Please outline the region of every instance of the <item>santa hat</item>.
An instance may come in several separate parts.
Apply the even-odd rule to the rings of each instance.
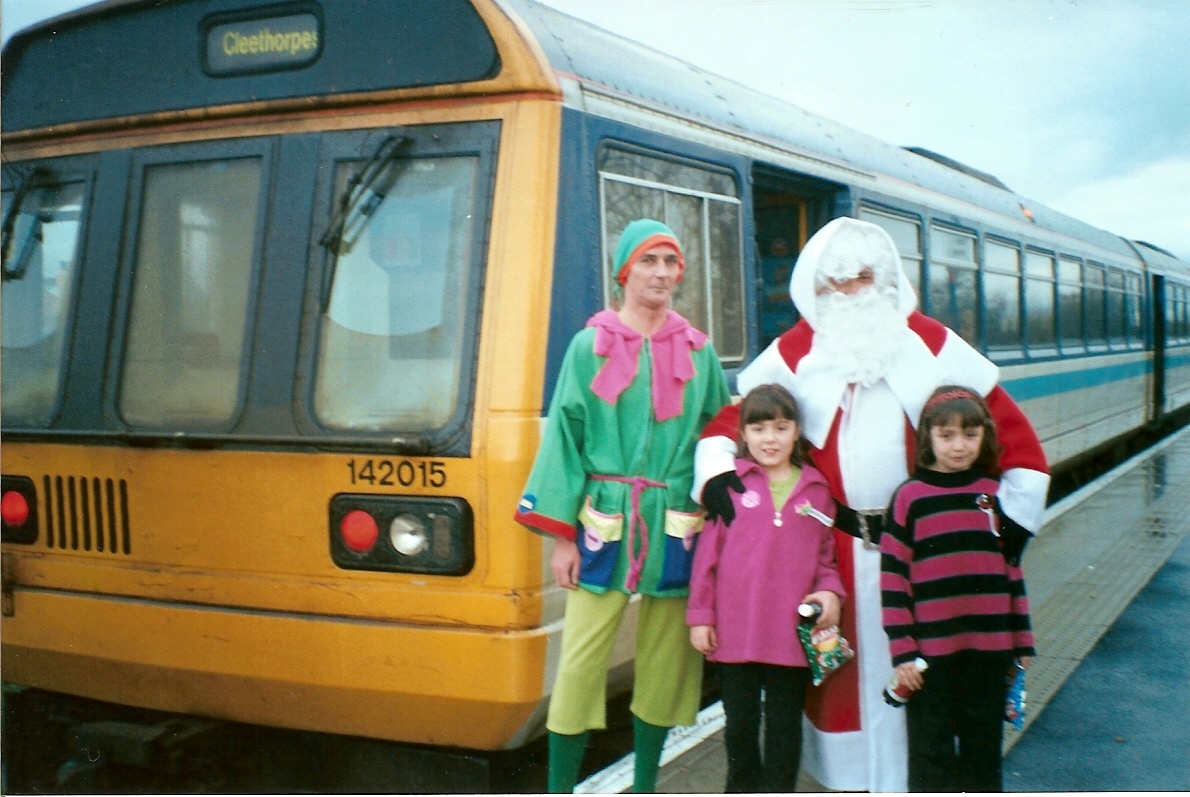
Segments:
[[[829,222],[811,237],[799,255],[791,277],[790,296],[800,313],[813,328],[817,321],[816,298],[819,278],[845,280],[857,276],[864,267],[872,268],[876,284],[895,287],[899,312],[906,317],[916,308],[916,295],[903,269],[899,253],[890,235],[878,225],[848,217],[840,217]]]
[[[613,280],[623,286],[627,279],[629,267],[647,250],[657,246],[669,246],[678,254],[679,270],[678,282],[683,277],[685,265],[684,259],[679,241],[671,229],[661,222],[650,219],[639,219],[627,225],[622,233],[615,252],[612,271]]]

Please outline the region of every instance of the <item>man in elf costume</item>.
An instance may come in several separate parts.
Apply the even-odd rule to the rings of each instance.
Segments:
[[[1044,453],[1030,422],[998,383],[998,368],[948,328],[916,311],[916,298],[891,237],[878,225],[844,217],[829,222],[809,240],[795,263],[790,294],[802,318],[738,374],[738,389],[741,396],[760,383],[781,383],[795,395],[803,414],[803,434],[812,443],[814,463],[826,476],[837,505],[836,538],[840,571],[852,600],[844,614],[843,633],[856,646],[857,662],[807,693],[803,766],[828,789],[899,793],[907,790],[907,746],[904,711],[885,704],[881,694],[893,671],[881,615],[879,535],[891,493],[912,472],[915,427],[926,399],[938,385],[953,383],[971,387],[987,399],[1002,443],[1000,508],[1006,557],[1018,562],[1026,541],[1040,527],[1049,480]],[[709,517],[734,515],[728,489],[743,491],[734,482],[736,407],[727,407],[705,431],[698,446],[694,495],[701,497]]]
[[[517,522],[555,537],[551,568],[558,586],[568,589],[559,668],[549,707],[549,791],[566,793],[574,789],[590,729],[605,728],[606,680],[610,651],[625,609],[633,592],[642,595],[637,628],[633,701],[636,793],[652,793],[668,728],[695,722],[701,689],[702,657],[689,643],[685,619],[694,537],[701,524],[701,511],[691,496],[695,444],[702,429],[731,398],[718,357],[707,337],[669,307],[685,266],[679,241],[665,224],[644,218],[626,226],[614,255],[613,276],[624,294],[620,309],[597,312],[571,341],[558,378],[537,456],[515,516]]]

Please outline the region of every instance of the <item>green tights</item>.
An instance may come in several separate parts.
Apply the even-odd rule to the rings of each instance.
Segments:
[[[571,793],[578,781],[579,771],[590,732],[571,735],[550,732],[549,737],[548,789],[550,793]],[[668,728],[652,725],[633,716],[635,761],[633,793],[653,793],[656,789],[656,781]]]

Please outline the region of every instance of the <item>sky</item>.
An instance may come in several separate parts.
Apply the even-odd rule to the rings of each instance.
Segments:
[[[1182,0],[704,0],[544,0],[550,6],[894,144],[925,147],[992,174],[1022,196],[1128,238],[1145,240],[1190,260],[1190,2]],[[0,21],[5,39],[20,27],[83,4],[80,0],[0,0]]]

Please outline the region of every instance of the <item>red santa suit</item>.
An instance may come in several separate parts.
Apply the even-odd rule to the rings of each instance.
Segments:
[[[858,511],[885,511],[893,490],[909,476],[915,456],[914,429],[926,399],[941,384],[961,384],[985,395],[1003,448],[1000,500],[1004,513],[1032,533],[1041,525],[1049,479],[1044,453],[1030,422],[998,383],[998,368],[950,329],[916,311],[916,296],[903,272],[894,243],[880,227],[848,218],[834,219],[810,239],[795,265],[790,294],[803,318],[738,374],[740,396],[762,383],[782,384],[796,397],[803,415],[802,434],[812,443],[815,464],[825,475],[835,500]],[[886,705],[881,694],[893,671],[881,617],[879,547],[835,529],[840,571],[850,597],[842,629],[857,651],[856,663],[807,693],[803,765],[809,773],[830,790],[907,791],[907,747],[904,710]],[[911,334],[901,334],[884,377],[865,385],[842,373],[831,358],[814,345],[818,303],[816,289],[820,269],[838,269],[840,254],[846,261],[848,241],[855,234],[878,238],[888,251],[881,256],[895,290],[898,309]],[[706,429],[697,449],[694,494],[699,497],[707,479],[733,468],[739,409],[727,406]],[[866,254],[862,266],[875,266]]]

